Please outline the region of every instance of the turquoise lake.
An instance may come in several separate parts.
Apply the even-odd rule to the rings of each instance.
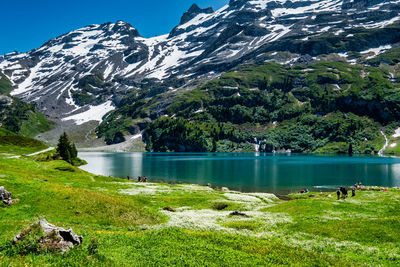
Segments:
[[[128,175],[133,178],[142,175],[147,176],[150,181],[163,181],[173,183],[191,183],[205,185],[209,183],[213,186],[224,187],[240,191],[284,193],[295,192],[305,188],[316,191],[331,191],[340,186],[345,185],[350,186],[359,181],[366,185],[372,185],[394,187],[400,186],[400,158],[390,157],[357,156],[353,157],[343,156],[325,156],[298,154],[229,153],[118,153],[96,152],[80,152],[78,156],[89,162],[82,169],[96,174],[124,178]]]

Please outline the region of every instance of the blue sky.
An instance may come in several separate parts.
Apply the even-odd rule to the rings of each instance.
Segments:
[[[50,39],[65,33],[90,24],[100,24],[106,22],[114,22],[118,20],[122,20],[127,22],[137,29],[142,36],[150,37],[168,33],[172,28],[178,24],[181,16],[194,2],[202,8],[211,6],[216,10],[229,2],[228,0],[123,0],[6,0],[1,2],[0,31],[0,55],[14,51],[25,52],[38,47]]]

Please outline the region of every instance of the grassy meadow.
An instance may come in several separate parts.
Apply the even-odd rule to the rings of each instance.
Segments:
[[[13,159],[7,158],[10,154],[5,145],[0,145],[0,184],[13,194],[18,202],[10,206],[0,206],[0,266],[44,266],[48,265],[65,266],[154,266],[172,265],[243,266],[287,265],[306,266],[375,266],[379,265],[396,266],[400,265],[400,189],[390,189],[384,192],[377,189],[357,192],[355,197],[337,200],[336,193],[321,193],[295,194],[289,195],[290,200],[280,200],[274,194],[260,193],[243,193],[215,188],[184,184],[142,183],[95,175],[83,171],[63,161],[46,161],[42,155]],[[75,233],[83,236],[83,244],[63,254],[47,251],[31,251],[12,246],[10,242],[14,236],[31,224],[43,218],[58,226],[66,228],[71,227]],[[248,216],[235,216],[230,213],[237,210]]]

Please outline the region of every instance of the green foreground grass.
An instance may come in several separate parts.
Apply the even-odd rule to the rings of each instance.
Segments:
[[[216,190],[206,187],[190,185],[171,185],[155,183],[141,184],[113,178],[93,175],[74,167],[63,161],[36,161],[31,157],[9,159],[2,157],[0,161],[0,183],[19,200],[14,206],[0,206],[0,266],[45,265],[70,266],[87,265],[135,266],[174,265],[243,266],[274,265],[324,266],[329,265],[390,265],[395,266],[400,264],[400,191],[392,188],[388,192],[376,191],[357,192],[356,197],[337,201],[335,193],[316,193],[291,195],[292,201],[282,201],[270,194],[255,194]],[[63,255],[47,252],[18,255],[10,248],[9,242],[20,231],[41,218],[64,228],[72,227],[75,232],[84,237],[83,245],[75,248]],[[250,217],[230,216],[233,209],[246,213]],[[95,254],[90,248],[95,237],[99,246]],[[174,208],[176,212],[163,211],[166,206]]]

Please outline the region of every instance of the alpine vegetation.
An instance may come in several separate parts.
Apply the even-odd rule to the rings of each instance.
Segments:
[[[0,69],[12,83],[11,95],[35,104],[39,110],[69,131],[81,133],[73,139],[90,147],[93,138],[100,137],[107,145],[128,141],[129,137],[143,132],[151,122],[166,116],[173,117],[203,116],[203,120],[214,120],[218,123],[232,123],[232,131],[241,132],[245,128],[255,128],[258,124],[265,128],[273,123],[290,125],[290,119],[305,120],[293,113],[308,113],[324,120],[325,116],[346,116],[350,112],[370,120],[371,127],[383,128],[398,119],[391,115],[398,109],[396,102],[398,83],[398,63],[400,34],[399,17],[400,3],[396,1],[338,0],[308,1],[231,0],[227,5],[215,11],[211,8],[202,9],[195,4],[182,16],[180,23],[167,34],[150,38],[143,38],[137,29],[124,21],[90,25],[62,35],[26,53],[13,53],[1,56]],[[283,142],[269,139],[270,133],[251,132],[248,137],[217,137],[206,137],[208,145],[189,144],[179,148],[171,146],[158,150],[210,151],[229,150],[254,150],[261,147],[252,140],[266,140],[265,146],[277,150],[316,151],[345,151],[352,142],[354,152],[379,152],[382,141],[374,128],[373,133],[349,138],[325,141],[312,144],[284,146]],[[209,113],[217,113],[209,105],[209,98],[193,90],[192,99],[185,100],[187,93],[214,79],[221,80],[215,89],[222,91],[212,96],[213,102],[225,97],[235,96],[237,100],[223,105],[222,115],[208,117]],[[230,70],[243,77],[243,64],[262,64],[274,62],[280,66],[263,69],[259,77],[247,77],[245,82],[231,74],[231,81],[222,75]],[[273,105],[266,103],[256,104],[251,101],[248,106],[236,102],[247,101],[248,94],[270,95],[272,89],[282,92],[283,97],[274,92]],[[372,141],[365,150],[360,142],[362,138]],[[59,130],[45,136],[49,140],[59,135]],[[145,140],[151,150],[153,140]],[[221,132],[230,125],[218,126]],[[385,133],[392,134],[393,124]],[[360,135],[361,128],[351,135]],[[337,98],[336,102],[329,101],[333,97]],[[317,139],[312,133],[308,138]],[[182,116],[182,108],[188,112]],[[327,140],[325,135],[317,138]]]
[[[400,153],[400,9],[400,0],[226,0],[226,5],[217,10],[192,5],[168,34],[148,38],[141,35],[138,29],[124,21],[93,24],[56,36],[39,47],[23,53],[15,52],[0,56],[0,266],[400,266],[400,159],[384,155]],[[99,0],[94,10],[111,6],[104,0]],[[291,153],[345,154],[341,155],[295,155]],[[78,153],[88,161],[88,168],[77,168],[87,162],[78,158]],[[4,1],[5,13],[14,1]],[[126,7],[112,2],[114,11]],[[153,1],[140,1],[159,9]],[[32,14],[39,17],[34,10],[25,10]]]

